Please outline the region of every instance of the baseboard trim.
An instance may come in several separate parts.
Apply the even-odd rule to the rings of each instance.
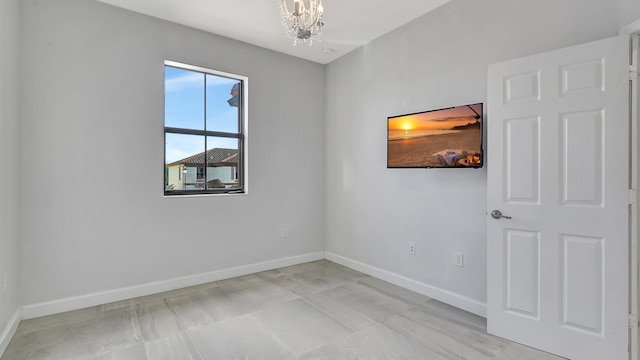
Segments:
[[[260,272],[318,260],[326,259],[361,272],[435,299],[486,318],[486,304],[451,291],[443,289],[414,280],[334,253],[321,251],[290,257],[187,276],[101,292],[24,306],[16,312],[7,326],[0,335],[0,354],[4,351],[15,331],[21,319],[28,319],[60,313],[138,297],[145,296],[178,289]]]
[[[486,318],[487,309],[486,304],[451,291],[443,289],[416,281],[401,275],[396,274],[373,266],[356,261],[331,252],[325,252],[325,258],[339,264],[372,276],[432,298],[453,306]]]
[[[0,334],[0,357],[3,355],[11,340],[14,335],[21,320],[21,310],[17,309],[5,327]]]
[[[324,259],[324,252],[317,252],[246,265],[204,273],[192,275],[134,286],[62,299],[23,306],[21,310],[22,319],[27,319],[50,315],[133,298],[140,297],[221,280],[304,263]]]

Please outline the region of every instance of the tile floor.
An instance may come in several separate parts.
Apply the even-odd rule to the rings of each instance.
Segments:
[[[309,359],[459,359],[481,360],[486,359],[551,360],[560,358],[486,334],[485,319],[328,261],[323,260],[163,293],[40,318],[23,321],[1,360],[114,360],[119,359],[128,360]]]

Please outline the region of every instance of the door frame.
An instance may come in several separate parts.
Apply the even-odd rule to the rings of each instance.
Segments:
[[[637,191],[640,187],[639,170],[639,152],[640,134],[639,130],[640,112],[640,98],[638,71],[640,56],[640,19],[620,29],[620,35],[630,36],[630,68],[629,72],[630,86],[629,118],[630,140],[629,217],[629,247],[630,251],[629,266],[629,342],[629,356],[631,360],[640,360],[640,336],[638,326],[638,314],[640,310],[640,269],[639,262],[640,256],[639,233],[640,216]]]

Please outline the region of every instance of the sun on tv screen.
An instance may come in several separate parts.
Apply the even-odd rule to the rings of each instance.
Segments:
[[[388,117],[387,128],[387,168],[481,168],[483,164],[482,134],[483,130],[483,103],[472,104],[403,115]]]

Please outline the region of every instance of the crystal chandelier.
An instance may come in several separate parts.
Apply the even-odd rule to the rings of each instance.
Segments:
[[[312,45],[314,39],[321,35],[320,31],[323,25],[323,9],[322,0],[293,0],[293,11],[290,11],[287,5],[287,0],[277,0],[280,10],[281,21],[286,33],[293,41],[294,46],[301,43]]]

